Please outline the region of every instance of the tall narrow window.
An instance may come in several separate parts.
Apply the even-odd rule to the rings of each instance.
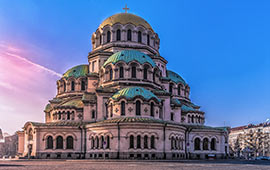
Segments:
[[[86,89],[85,86],[85,81],[83,79],[81,82],[81,91],[84,91]]]
[[[92,72],[96,71],[95,70],[95,65],[96,61],[93,61],[92,64]]]
[[[105,148],[104,147],[104,136],[101,136],[101,149]]]
[[[141,148],[141,136],[139,134],[137,137],[137,148]]]
[[[63,149],[63,137],[62,136],[58,136],[56,139],[56,149]]]
[[[106,141],[106,148],[109,149],[110,147],[110,136],[107,136]]]
[[[141,31],[138,31],[138,42],[141,43],[142,41],[142,36]]]
[[[147,45],[150,45],[150,37],[148,33],[147,38]]]
[[[136,78],[136,66],[132,66],[132,71],[131,69],[132,74],[132,78]]]
[[[134,148],[134,136],[132,135],[131,134],[129,144],[129,148]]]
[[[96,116],[95,115],[95,110],[92,110],[92,118],[93,120]]]
[[[95,140],[93,136],[92,138],[91,142],[92,140],[91,144],[91,148],[94,149],[95,145]]]
[[[67,91],[66,90],[66,84],[64,80],[63,82],[63,92]]]
[[[169,93],[171,93],[172,95],[173,91],[173,84],[171,82],[169,85]]]
[[[124,116],[125,114],[125,101],[122,101],[121,104],[121,116]]]
[[[144,137],[144,148],[147,149],[148,147],[148,136],[146,134]]]
[[[151,106],[150,110],[150,114],[153,118],[154,116],[154,103],[152,102],[151,101],[150,108]]]
[[[200,144],[201,142],[199,138],[196,138],[194,144],[194,150],[200,150]]]
[[[70,120],[70,113],[71,112],[67,111],[67,120]]]
[[[178,85],[178,95],[181,95],[181,85]]]
[[[61,112],[58,112],[58,119],[61,120],[61,114],[62,116]]]
[[[95,139],[96,143],[96,149],[99,149],[99,139],[97,135],[96,137],[96,141]]]
[[[174,121],[174,114],[175,113],[171,112],[171,121]]]
[[[194,123],[194,115],[192,115],[191,118],[191,122]]]
[[[127,31],[127,39],[128,41],[132,41],[132,33],[130,29]]]
[[[155,149],[155,136],[152,135],[151,138],[151,149]]]
[[[47,139],[47,149],[53,149],[53,137],[52,136],[48,136]]]
[[[111,68],[109,71],[109,80],[112,80],[113,76],[113,72]]]
[[[75,89],[75,82],[73,80],[71,83],[71,91],[74,91]]]
[[[102,42],[102,36],[100,34],[99,39],[99,43],[101,46]]]
[[[154,83],[156,79],[155,74],[156,76],[156,71],[154,71],[153,76],[153,81]]]
[[[111,102],[110,112],[112,118],[113,116],[113,104]]]
[[[111,32],[109,31],[107,31],[107,42],[108,44],[111,40]]]
[[[119,71],[119,78],[124,78],[124,71],[123,66],[120,66]]]
[[[171,150],[175,149],[174,148],[174,137],[171,137]]]
[[[73,137],[72,136],[68,136],[66,140],[67,144],[66,143],[67,149],[73,149]]]
[[[121,32],[119,28],[116,33],[116,40],[119,41],[121,40]]]
[[[136,115],[141,115],[141,103],[138,99],[136,102]]]
[[[144,73],[143,71],[144,74],[143,75],[145,80],[147,80],[148,76],[148,68],[146,67],[144,67]]]

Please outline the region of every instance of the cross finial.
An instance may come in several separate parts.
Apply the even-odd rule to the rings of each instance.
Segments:
[[[130,8],[127,8],[127,5],[126,5],[124,6],[126,7],[122,9],[126,11],[125,12],[126,14],[129,9]]]

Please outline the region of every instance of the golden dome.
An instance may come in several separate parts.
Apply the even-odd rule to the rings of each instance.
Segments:
[[[149,29],[154,32],[152,28],[149,23],[142,18],[136,15],[129,13],[120,13],[113,15],[104,20],[101,24],[100,23],[99,29],[101,29],[107,25],[109,25],[111,26],[117,23],[123,24],[124,25],[130,23],[135,24],[133,25],[138,26],[140,25],[148,29]]]

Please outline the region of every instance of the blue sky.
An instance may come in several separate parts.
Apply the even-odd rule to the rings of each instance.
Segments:
[[[44,121],[44,115],[43,110],[48,100],[56,95],[56,86],[55,82],[59,77],[57,73],[63,74],[70,67],[83,63],[87,63],[87,55],[91,48],[91,35],[103,20],[116,13],[123,12],[122,8],[127,4],[131,12],[146,19],[159,35],[161,41],[160,54],[169,61],[167,68],[178,73],[187,81],[191,88],[191,98],[195,104],[202,105],[202,110],[206,112],[206,124],[216,126],[236,126],[262,122],[270,117],[270,21],[270,1],[230,0],[193,0],[161,1],[154,0],[144,1],[136,1],[82,0],[78,1],[72,0],[26,0],[22,1],[16,0],[0,0],[0,66],[0,101],[0,128],[11,133],[21,128],[26,121]],[[13,58],[15,54],[21,57]],[[28,64],[22,64],[26,59]],[[8,114],[8,121],[4,118]]]

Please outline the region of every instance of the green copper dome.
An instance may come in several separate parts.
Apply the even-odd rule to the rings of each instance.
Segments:
[[[177,84],[181,82],[182,84],[186,85],[186,83],[183,78],[176,73],[172,71],[168,70],[167,71],[167,77],[171,79],[171,80]]]
[[[109,57],[105,63],[103,65],[104,68],[107,64],[112,63],[114,64],[118,62],[119,61],[125,61],[123,62],[128,63],[135,60],[141,64],[148,63],[152,65],[152,67],[155,67],[156,65],[154,61],[147,55],[139,51],[135,50],[124,50],[116,53]]]
[[[152,93],[152,92],[141,87],[128,87],[123,89],[122,89],[117,92],[111,97],[113,100],[117,100],[121,98],[122,97],[126,98],[127,99],[133,99],[133,98],[138,96],[142,97],[147,100],[154,99],[156,99],[159,103],[160,101],[161,100],[157,98],[157,96]]]
[[[182,105],[181,110],[184,112],[195,111],[197,110],[191,107],[186,105]]]
[[[82,76],[86,76],[89,72],[89,68],[88,65],[79,65],[77,66],[76,66],[70,69],[65,73],[63,75],[64,78],[74,77],[77,78]]]

